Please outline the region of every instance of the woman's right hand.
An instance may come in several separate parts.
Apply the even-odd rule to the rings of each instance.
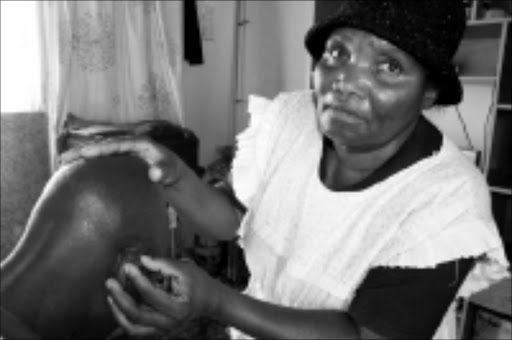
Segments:
[[[101,141],[80,146],[69,150],[63,153],[60,157],[60,164],[66,164],[81,159],[87,159],[121,153],[127,153],[135,155],[145,161],[149,167],[149,177],[152,181],[160,183],[166,186],[171,186],[176,183],[190,170],[187,166],[176,154],[146,137],[133,136],[121,137],[109,138]]]
[[[196,318],[203,316],[215,318],[222,303],[227,300],[221,294],[232,292],[219,281],[213,278],[203,269],[198,266],[191,260],[184,259],[178,260],[142,256],[140,264],[151,272],[158,272],[168,279],[169,287],[163,288],[157,285],[146,276],[139,267],[132,264],[126,264],[124,269],[130,281],[134,284],[142,299],[142,303],[135,302],[116,279],[108,279],[106,283],[109,294],[108,300],[115,318],[123,329],[132,337],[141,338],[154,337],[159,334],[176,333],[186,326],[187,322]]]

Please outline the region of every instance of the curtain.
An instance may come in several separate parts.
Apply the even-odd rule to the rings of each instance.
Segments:
[[[39,19],[36,1],[1,1],[1,71],[1,113],[34,112],[42,110],[41,85],[40,39],[38,34],[39,30]]]
[[[51,153],[53,168],[56,164],[56,138],[62,129],[66,116],[70,113],[83,119],[108,123],[131,123],[146,120],[166,120],[183,127],[181,95],[182,43],[182,1],[42,1],[40,5],[43,51],[44,102],[49,116],[49,133],[52,144]]]

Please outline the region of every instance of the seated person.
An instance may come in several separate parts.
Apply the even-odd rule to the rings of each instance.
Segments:
[[[1,264],[1,336],[7,339],[22,338],[90,338],[98,339],[105,338],[115,330],[117,325],[107,302],[107,292],[104,281],[109,277],[126,278],[120,270],[122,263],[135,259],[139,253],[150,253],[156,256],[171,256],[171,238],[166,204],[158,187],[148,179],[146,166],[143,161],[128,155],[104,158],[63,166],[51,178],[33,209],[24,233],[16,247]],[[124,281],[128,288],[130,282]]]

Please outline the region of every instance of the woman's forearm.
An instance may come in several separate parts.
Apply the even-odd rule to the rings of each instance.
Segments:
[[[221,322],[236,328],[253,337],[261,339],[359,339],[358,327],[347,313],[333,310],[308,310],[283,307],[257,300],[226,286],[222,286],[217,305],[211,316]]]
[[[234,238],[238,229],[241,217],[240,211],[226,193],[204,182],[193,173],[189,173],[179,181],[173,185],[165,189],[169,202],[174,206],[178,213],[182,225],[186,228],[193,228],[197,233],[220,240],[229,240]]]

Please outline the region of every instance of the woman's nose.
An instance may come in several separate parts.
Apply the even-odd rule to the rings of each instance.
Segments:
[[[352,63],[348,63],[342,67],[338,70],[336,75],[333,80],[332,85],[332,90],[340,94],[347,95],[354,95],[361,98],[364,94],[364,89],[367,82],[366,78],[367,76],[363,66]]]

